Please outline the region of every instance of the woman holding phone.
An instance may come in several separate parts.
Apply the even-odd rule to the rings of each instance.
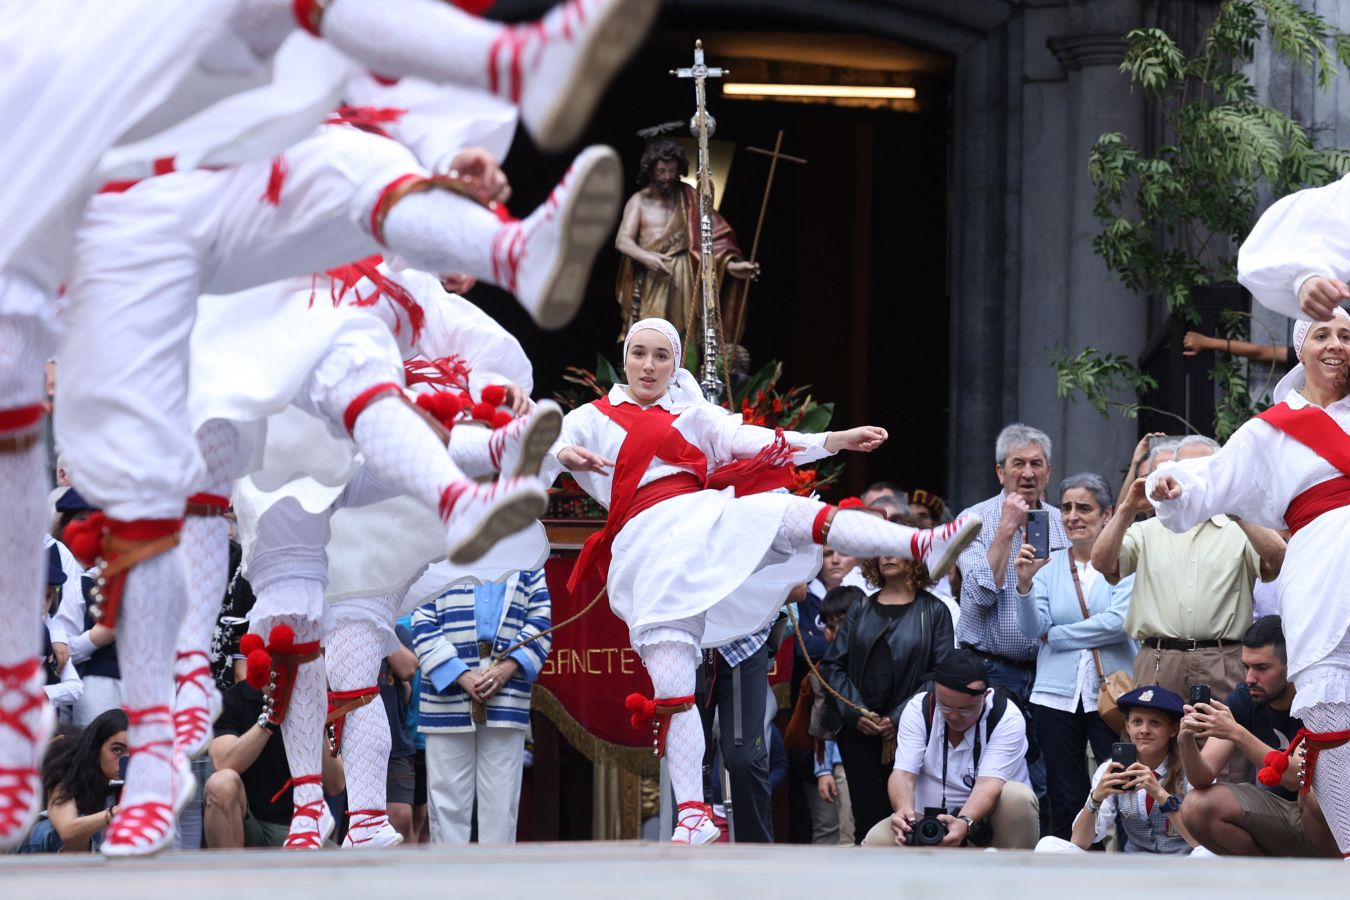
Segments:
[[[1181,823],[1178,812],[1190,786],[1185,779],[1177,741],[1185,701],[1180,696],[1157,685],[1138,688],[1120,697],[1118,704],[1127,717],[1127,733],[1131,743],[1115,744],[1111,757],[1097,769],[1084,806],[1074,820],[1070,842],[1054,836],[1043,837],[1036,848],[1038,852],[1066,852],[1085,851],[1106,838],[1112,824],[1118,822],[1126,843],[1125,852],[1188,855],[1197,844]]]
[[[1076,814],[1090,785],[1084,750],[1090,745],[1095,760],[1105,760],[1118,734],[1098,715],[1098,695],[1102,675],[1131,670],[1138,647],[1123,629],[1135,578],[1131,574],[1112,586],[1091,566],[1093,546],[1113,512],[1111,490],[1104,478],[1091,472],[1067,477],[1060,485],[1060,506],[1069,546],[1043,557],[1030,541],[1021,547],[1015,562],[1019,602],[1016,606],[1018,627],[1039,646],[1035,681],[1029,699],[1033,705],[1035,737],[1045,757],[1050,834],[1069,840]]]

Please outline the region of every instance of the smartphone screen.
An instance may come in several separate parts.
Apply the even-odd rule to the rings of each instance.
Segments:
[[[1028,510],[1026,526],[1026,542],[1033,547],[1036,559],[1044,559],[1048,557],[1050,552],[1049,519],[1048,511],[1044,509]]]

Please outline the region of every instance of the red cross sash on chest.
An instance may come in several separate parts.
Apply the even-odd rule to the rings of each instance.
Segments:
[[[1339,477],[1314,485],[1293,499],[1285,513],[1285,521],[1293,535],[1326,512],[1350,505],[1350,437],[1334,419],[1319,407],[1311,406],[1295,409],[1282,402],[1259,414],[1258,418],[1307,447],[1342,473]]]
[[[629,520],[663,500],[705,489],[719,490],[734,486],[737,497],[792,485],[791,448],[779,429],[773,442],[752,458],[720,467],[709,476],[707,456],[673,427],[678,415],[660,406],[641,407],[633,403],[612,404],[607,397],[593,402],[596,409],[627,432],[615,462],[606,528],[586,539],[567,585],[571,591],[593,566],[608,573],[613,541]],[[659,479],[638,487],[643,476],[655,458],[686,471]]]

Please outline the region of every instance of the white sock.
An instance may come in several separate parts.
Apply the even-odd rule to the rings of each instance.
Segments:
[[[490,443],[497,431],[472,425],[459,425],[452,429],[448,450],[451,460],[469,478],[483,478],[497,474],[498,468],[493,462],[493,454]]]
[[[384,705],[377,695],[372,701],[346,715],[341,750],[346,778],[349,810],[385,810],[387,777],[391,742],[391,733]],[[329,636],[326,646],[326,659],[330,690],[347,691],[376,686],[380,668],[383,634],[372,622],[347,620],[339,622]]]
[[[117,640],[123,704],[130,720],[128,736],[132,754],[121,805],[150,801],[172,804],[172,767],[170,761],[174,734],[170,715],[175,691],[173,673],[176,640],[185,604],[183,559],[179,550],[175,548],[137,563],[129,571],[121,600],[117,632]],[[136,747],[150,747],[149,752],[133,752]]]
[[[292,778],[321,774],[321,755],[324,751],[324,729],[327,711],[326,672],[321,658],[298,666],[285,718],[281,726],[286,755]],[[254,629],[266,640],[273,626],[286,623],[294,630],[296,644],[305,644],[321,638],[321,627],[311,619],[295,615],[280,614],[257,623]],[[323,792],[319,784],[295,785],[293,795],[295,807],[323,800]],[[308,579],[286,579],[284,590],[317,593],[322,596],[323,583]],[[314,597],[304,597],[298,608],[311,608]],[[302,830],[311,830],[313,823],[306,820],[298,827]]]
[[[413,267],[432,272],[461,272],[501,287],[506,279],[498,267],[494,266],[494,245],[505,226],[489,209],[450,190],[434,189],[407,194],[392,206],[384,221],[383,241],[390,250],[407,259]]]
[[[1350,854],[1350,744],[1339,748],[1320,751],[1314,769],[1313,786],[1323,815],[1343,854]],[[1319,733],[1340,731],[1350,728],[1350,703],[1319,703],[1304,712],[1301,718],[1306,728]]]
[[[187,516],[184,521],[180,546],[184,558],[188,602],[178,640],[178,652],[183,655],[177,675],[208,664],[200,657],[185,656],[194,652],[208,654],[211,640],[227,590],[229,553],[228,522],[223,516]],[[231,488],[230,477],[236,470],[242,449],[232,428],[218,420],[210,420],[198,429],[197,440],[207,467],[207,481],[202,492],[227,497]]]
[[[697,709],[692,708],[671,716],[665,744],[665,757],[677,805],[686,802],[704,802],[702,768],[705,748],[703,730]],[[693,644],[676,641],[662,641],[640,648],[639,653],[652,681],[656,699],[694,695],[699,654]]]
[[[839,510],[835,514],[829,528],[827,545],[847,555],[873,559],[885,556],[912,559],[911,545],[916,529],[889,521],[875,514],[854,510]]]
[[[41,648],[41,604],[45,586],[46,556],[43,550],[47,495],[51,479],[46,467],[47,444],[38,439],[30,448],[14,453],[0,453],[0,573],[0,612],[5,622],[0,631],[0,666],[13,666],[38,656]],[[37,317],[0,315],[0,410],[31,406],[43,400],[43,366],[50,348],[50,337]],[[0,438],[20,437],[24,434],[41,432],[41,423],[23,432],[0,432]],[[65,590],[79,590],[79,584],[65,586]]]
[[[455,466],[441,441],[417,413],[397,398],[381,398],[368,405],[356,420],[352,434],[365,459],[365,463],[375,478],[392,489],[420,501],[438,514],[443,492],[449,485],[465,479],[463,473]],[[352,391],[353,398],[360,391]]]

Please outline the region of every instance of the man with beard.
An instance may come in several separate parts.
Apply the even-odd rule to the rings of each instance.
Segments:
[[[689,163],[681,145],[667,137],[650,141],[641,158],[637,182],[640,189],[626,203],[615,245],[622,256],[615,290],[622,315],[621,335],[626,335],[633,321],[653,317],[668,319],[682,336],[685,346],[700,346],[693,338],[701,313],[699,288],[701,249],[697,192],[679,179],[689,173]],[[744,331],[744,292],[749,279],[758,277],[759,265],[744,259],[731,226],[713,210],[713,256],[725,342],[739,343]]]
[[[1258,619],[1243,635],[1241,657],[1246,676],[1222,703],[1215,701],[1186,706],[1178,739],[1185,774],[1193,789],[1182,806],[1182,823],[1207,850],[1222,855],[1339,856],[1336,845],[1312,797],[1305,797],[1302,811],[1297,791],[1297,766],[1287,769],[1283,783],[1216,784],[1216,777],[1232,761],[1245,757],[1251,766],[1262,768],[1267,752],[1285,749],[1304,724],[1290,714],[1296,687],[1289,682],[1285,642],[1280,616],[1270,615]]]

